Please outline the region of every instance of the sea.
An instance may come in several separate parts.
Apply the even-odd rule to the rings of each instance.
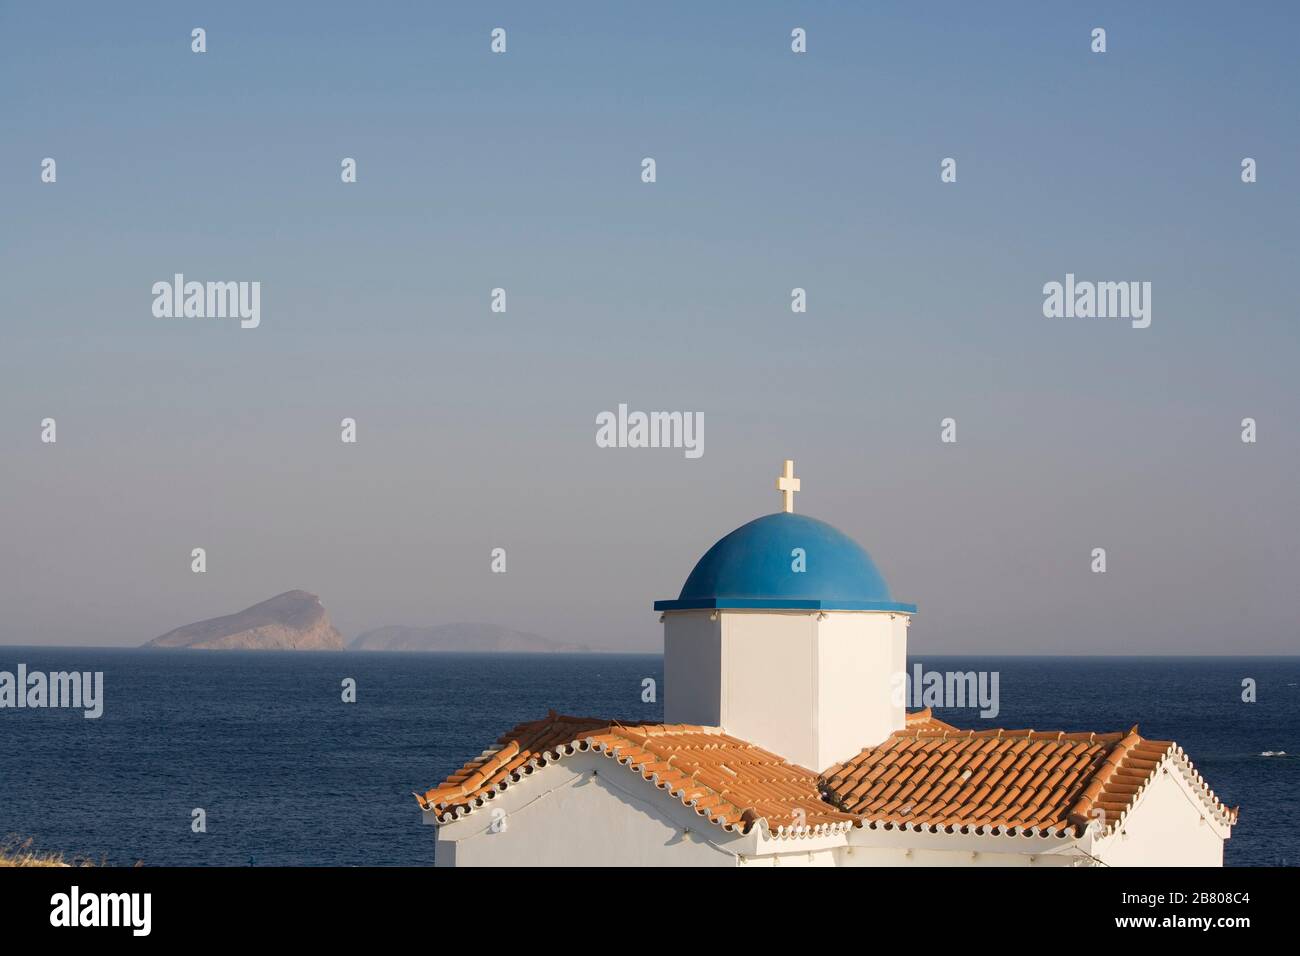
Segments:
[[[353,653],[200,652],[0,646],[0,671],[102,671],[103,716],[88,720],[81,710],[0,708],[0,841],[106,865],[187,866],[420,866],[434,863],[435,828],[423,825],[413,791],[426,791],[517,723],[558,712],[632,720],[662,719],[662,658],[658,655],[512,655]],[[1145,737],[1178,740],[1224,802],[1242,809],[1224,858],[1230,866],[1293,866],[1300,862],[1300,828],[1293,825],[1300,788],[1300,658],[1172,658],[914,657],[925,670],[998,672],[1000,713],[986,720],[973,708],[935,711],[957,726],[1112,731],[1138,724]],[[347,681],[355,682],[355,701],[344,702]],[[658,700],[645,701],[648,677]],[[1246,686],[1254,686],[1254,702],[1243,701]]]

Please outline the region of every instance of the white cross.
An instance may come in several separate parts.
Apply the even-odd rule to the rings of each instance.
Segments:
[[[776,487],[783,495],[783,511],[787,513],[794,513],[794,493],[800,490],[801,483],[799,479],[794,477],[794,461],[787,459],[784,463],[783,474],[777,477]]]

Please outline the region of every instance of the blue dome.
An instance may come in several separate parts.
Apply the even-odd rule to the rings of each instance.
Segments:
[[[714,544],[697,563],[676,600],[655,601],[655,610],[715,609],[781,609],[874,610],[916,613],[915,605],[894,602],[886,582],[866,551],[849,537],[827,523],[803,515],[781,512],[760,517],[734,530]],[[800,572],[793,570],[794,549],[803,549],[806,570]]]

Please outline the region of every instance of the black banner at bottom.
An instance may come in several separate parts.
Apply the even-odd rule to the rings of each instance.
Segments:
[[[1263,868],[1227,869],[870,869],[730,875],[643,869],[604,874],[579,871],[553,876],[518,870],[246,868],[0,868],[0,925],[7,944],[31,936],[63,937],[77,945],[113,939],[209,943],[228,940],[292,940],[299,943],[388,938],[394,933],[440,945],[464,932],[511,934],[586,911],[589,915],[672,921],[674,908],[683,916],[731,913],[715,932],[730,937],[743,931],[734,916],[748,912],[758,933],[774,914],[833,916],[844,910],[927,927],[937,936],[970,939],[974,920],[1021,918],[1055,921],[1070,934],[1106,930],[1121,934],[1202,934],[1228,943],[1236,933],[1285,925],[1292,870]]]

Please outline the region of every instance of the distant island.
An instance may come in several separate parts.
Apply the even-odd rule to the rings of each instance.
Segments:
[[[452,652],[543,653],[590,653],[593,649],[587,645],[559,642],[534,634],[485,623],[453,623],[429,627],[387,626],[361,633],[348,647],[354,651]]]
[[[145,648],[181,648],[207,650],[344,650],[342,635],[335,629],[317,596],[303,590],[292,590],[235,613],[183,626],[146,643]]]
[[[144,644],[143,648],[214,650],[345,650],[343,638],[330,620],[317,594],[293,589],[238,612],[180,627]],[[519,653],[591,653],[594,649],[584,644],[562,642],[488,623],[454,623],[424,627],[390,625],[367,631],[356,637],[346,649],[351,651]]]

